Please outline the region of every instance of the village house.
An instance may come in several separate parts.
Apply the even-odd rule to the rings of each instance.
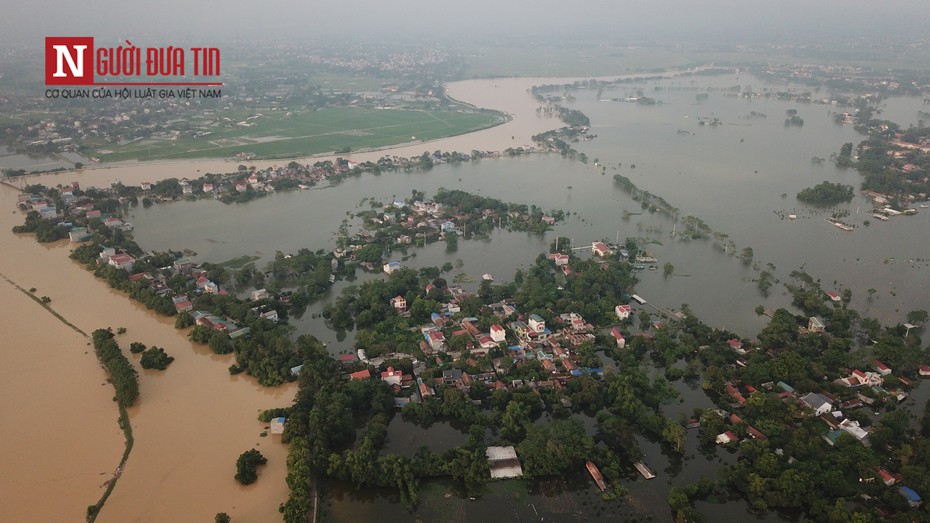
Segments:
[[[570,256],[564,254],[558,253],[549,254],[549,258],[554,261],[555,267],[560,267],[568,265],[570,260]]]
[[[891,374],[892,370],[886,365],[882,362],[877,359],[873,361],[873,366],[878,373],[882,376],[887,376]]]
[[[865,372],[857,369],[852,371],[851,375],[846,377],[837,379],[836,382],[847,387],[854,388],[865,386],[881,386],[884,380],[881,375],[875,372]]]
[[[250,299],[253,301],[257,301],[270,298],[271,296],[268,290],[263,288],[261,289],[255,290],[250,293]]]
[[[496,343],[504,342],[506,337],[506,331],[501,325],[495,324],[490,327],[490,336],[492,340]]]
[[[420,393],[421,399],[425,399],[434,395],[435,394],[433,389],[425,383],[423,382],[422,378],[418,377],[416,381],[418,386],[418,389]]]
[[[407,305],[406,299],[403,296],[399,295],[390,299],[390,305],[399,311],[402,311],[406,309]]]
[[[126,270],[127,272],[132,270],[134,259],[129,255],[124,253],[120,253],[109,256],[108,264],[118,269]]]
[[[802,405],[812,410],[817,417],[833,410],[833,406],[830,400],[822,394],[814,393],[809,393],[799,399]]]
[[[528,325],[530,329],[537,333],[543,333],[546,329],[545,321],[539,315],[535,314],[531,314],[529,317]]]
[[[403,375],[403,372],[400,370],[395,370],[393,366],[389,366],[387,370],[381,373],[381,379],[389,385],[396,385],[400,386]]]
[[[370,370],[366,369],[365,370],[354,372],[350,374],[350,380],[358,380],[369,379],[371,376]]]
[[[91,234],[83,227],[75,227],[69,231],[69,240],[73,243],[82,242],[87,240],[91,238]]]
[[[611,252],[610,248],[602,242],[593,242],[592,245],[592,253],[598,256],[603,257],[610,256]]]
[[[445,342],[444,334],[440,331],[436,330],[431,330],[426,333],[426,340],[433,351],[439,351],[443,350]]]
[[[402,266],[398,261],[394,261],[383,265],[383,272],[387,274],[391,274]]]
[[[716,443],[720,445],[726,445],[730,443],[739,443],[739,438],[735,434],[730,431],[726,431],[716,436]]]
[[[513,446],[503,447],[493,446],[486,449],[486,456],[490,466],[490,474],[492,479],[502,479],[519,477],[523,475],[522,468]]]
[[[615,308],[615,312],[619,320],[622,321],[627,319],[631,316],[632,309],[631,305],[628,304],[624,305],[617,305]]]
[[[625,339],[622,333],[614,326],[610,331],[616,342],[618,349],[623,349],[625,346]]]
[[[825,332],[825,328],[821,320],[816,317],[810,317],[808,327],[808,331],[814,333],[821,333]]]

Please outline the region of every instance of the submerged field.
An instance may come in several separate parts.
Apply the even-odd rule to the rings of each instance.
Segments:
[[[385,147],[398,144],[458,135],[503,123],[504,117],[495,113],[455,111],[437,111],[348,108],[329,108],[314,111],[290,112],[219,113],[199,121],[188,122],[189,129],[176,136],[155,136],[121,145],[101,145],[92,155],[104,162],[131,160],[153,160],[232,157],[240,153],[252,153],[260,158],[305,156],[313,154]]]

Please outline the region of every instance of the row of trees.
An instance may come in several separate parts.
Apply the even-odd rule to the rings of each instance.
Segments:
[[[97,329],[92,334],[93,345],[98,359],[105,368],[116,391],[115,399],[121,407],[128,407],[132,405],[139,395],[138,378],[137,372],[121,350],[111,329]]]

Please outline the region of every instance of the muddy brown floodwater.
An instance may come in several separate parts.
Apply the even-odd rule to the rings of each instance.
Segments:
[[[136,442],[133,451],[98,521],[210,521],[216,512],[227,512],[239,521],[267,521],[281,519],[276,508],[289,494],[284,480],[286,451],[278,437],[259,437],[265,426],[255,418],[261,409],[290,404],[296,387],[262,388],[247,376],[230,377],[227,371],[232,356],[217,356],[191,344],[169,319],[158,317],[99,280],[68,258],[70,247],[65,241],[49,246],[38,244],[32,236],[16,236],[9,231],[23,219],[15,209],[16,191],[3,185],[0,193],[0,271],[7,280],[0,280],[2,378],[0,382],[0,434],[5,448],[2,458],[0,521],[81,521],[87,506],[95,503],[118,465],[124,442],[110,385],[85,339],[8,282],[51,298],[50,307],[87,334],[100,327],[127,327],[127,333],[117,337],[127,354],[131,340],[162,347],[176,359],[165,372],[140,370],[140,399],[129,412]],[[236,457],[254,446],[269,459],[257,483],[243,488],[234,479]]]

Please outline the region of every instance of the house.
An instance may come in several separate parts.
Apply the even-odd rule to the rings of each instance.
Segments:
[[[882,362],[876,359],[873,363],[873,366],[876,370],[881,376],[886,376],[891,374],[891,369],[886,365]]]
[[[403,374],[402,370],[395,370],[393,366],[389,366],[387,370],[381,373],[381,379],[385,382],[390,385],[400,385]]]
[[[383,266],[383,270],[386,274],[390,274],[392,273],[401,267],[400,263],[396,261],[395,261],[387,263]]]
[[[908,503],[912,507],[918,507],[922,502],[922,498],[912,489],[906,486],[901,486],[899,489],[899,493],[904,496]]]
[[[270,425],[270,434],[274,435],[277,434],[283,434],[284,430],[284,426],[286,421],[286,417],[278,417],[272,419]]]
[[[251,301],[256,301],[270,298],[270,294],[266,289],[262,288],[262,289],[255,290],[251,292],[250,297]]]
[[[800,403],[814,411],[815,415],[819,416],[832,411],[833,406],[829,399],[821,394],[815,393],[808,393],[808,394],[800,398]]]
[[[97,218],[101,218],[101,211],[99,210],[92,210],[86,212],[85,217],[88,219]]]
[[[501,325],[495,324],[490,327],[490,336],[493,341],[497,343],[504,342],[506,337],[506,331]]]
[[[426,399],[426,398],[434,395],[434,390],[423,382],[422,378],[417,378],[418,389],[420,393],[422,399]]]
[[[350,380],[358,380],[369,379],[371,376],[370,370],[366,369],[365,370],[354,372],[350,374]]]
[[[809,317],[808,331],[815,333],[821,333],[825,332],[825,328],[821,320],[816,317]]]
[[[839,428],[863,444],[867,444],[867,439],[869,434],[866,430],[861,428],[859,422],[847,419],[839,423]]]
[[[178,313],[185,312],[189,312],[193,310],[193,306],[192,301],[186,300],[179,302],[175,303],[176,310]]]
[[[728,346],[732,349],[738,352],[740,352],[742,348],[742,344],[741,340],[735,338],[727,341]]]
[[[559,267],[568,265],[570,260],[570,256],[564,254],[558,253],[554,253],[549,256],[550,259],[554,261],[556,267]]]
[[[521,465],[513,446],[503,447],[493,446],[486,449],[486,456],[490,466],[490,474],[492,479],[500,479],[520,477],[523,474]]]
[[[443,383],[447,384],[452,385],[463,382],[463,377],[464,375],[461,369],[455,368],[451,369],[443,370],[443,375],[442,379]]]
[[[618,305],[614,307],[614,311],[617,315],[617,319],[621,321],[628,319],[633,311],[633,306],[629,305]]]
[[[730,443],[739,443],[739,438],[735,434],[730,431],[727,431],[720,434],[716,437],[716,443],[720,445],[726,445]]]
[[[497,347],[497,343],[489,336],[480,336],[478,339],[478,343],[482,349],[489,350]]]
[[[611,329],[611,335],[615,338],[618,348],[621,349],[625,347],[625,339],[622,333],[615,327]]]
[[[445,342],[444,334],[440,331],[434,330],[426,333],[426,340],[434,351],[438,351],[442,350]]]
[[[891,486],[895,484],[896,480],[892,475],[880,467],[879,466],[876,470],[882,482],[887,486]]]
[[[747,400],[731,382],[727,382],[725,386],[726,391],[731,397],[735,401],[741,406],[745,404]]]
[[[86,228],[80,227],[75,227],[69,231],[69,237],[70,241],[74,243],[78,242],[82,242],[90,239],[91,235]]]
[[[545,321],[539,315],[535,314],[530,314],[528,325],[531,330],[537,333],[543,333],[546,329]]]
[[[141,190],[146,191],[151,191],[153,187],[153,185],[149,182],[141,182],[140,186]]]
[[[133,266],[134,261],[132,257],[124,253],[119,253],[121,254],[116,254],[109,257],[108,264],[118,269],[122,269],[127,271],[131,271]]]
[[[837,292],[833,291],[828,291],[827,294],[830,300],[834,302],[839,302],[841,301],[841,297]]]
[[[598,256],[605,257],[611,255],[611,250],[607,245],[602,242],[593,242],[592,245],[592,253]]]
[[[202,188],[204,193],[209,193],[214,191],[214,184],[208,182],[203,184]]]
[[[919,371],[919,375],[922,377],[930,377],[930,365],[925,364],[920,366]]]
[[[407,305],[406,299],[403,296],[399,295],[390,300],[390,304],[396,309],[402,311],[406,309]]]

